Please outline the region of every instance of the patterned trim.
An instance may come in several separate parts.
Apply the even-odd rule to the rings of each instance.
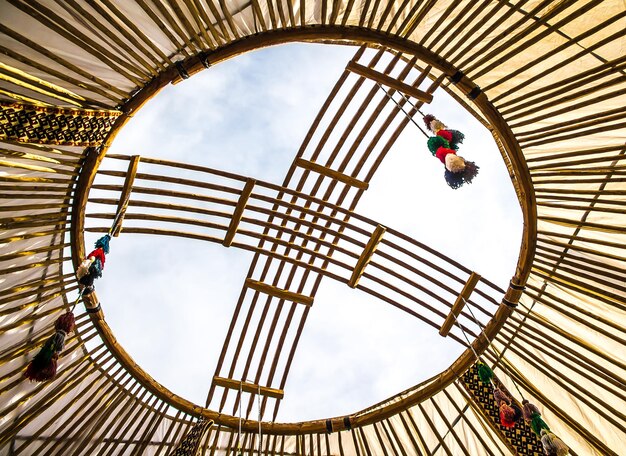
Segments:
[[[196,456],[200,445],[200,443],[206,433],[214,423],[212,420],[206,420],[202,419],[197,422],[191,430],[176,447],[170,456]]]
[[[482,411],[491,426],[508,446],[515,450],[517,455],[544,456],[543,448],[541,443],[530,427],[522,420],[516,424],[514,428],[503,427],[500,423],[499,410],[496,406],[493,394],[493,387],[482,382],[479,377],[476,365],[473,365],[460,379],[463,385],[475,403]],[[494,375],[494,383],[511,397],[512,396]],[[521,404],[514,400],[520,408]]]
[[[0,139],[5,139],[28,143],[33,143],[78,146],[98,146],[102,144],[121,112],[117,111],[71,109],[73,108],[53,108],[12,102],[0,101]]]

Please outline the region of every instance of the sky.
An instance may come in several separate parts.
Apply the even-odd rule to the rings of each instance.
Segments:
[[[316,113],[357,48],[308,44],[290,44],[259,50],[216,65],[175,86],[168,86],[140,110],[116,137],[110,152],[171,160],[213,167],[280,185]],[[234,308],[253,254],[209,242],[123,233],[112,241],[103,278],[95,284],[108,322],[121,344],[150,375],[180,396],[203,405]],[[431,112],[451,127],[466,133],[462,155],[480,164],[480,173],[473,184],[454,191],[445,184],[442,164],[428,153],[425,136],[412,124],[407,127],[384,161],[357,208],[357,212],[404,233],[436,249],[505,288],[515,269],[522,231],[521,211],[503,162],[489,132],[440,89],[426,112]],[[278,421],[299,421],[352,413],[380,401],[447,368],[462,349],[421,322],[363,293],[325,278],[312,307],[290,374]],[[112,160],[103,161],[102,169],[126,168]],[[99,235],[87,232],[86,243],[94,242]],[[86,213],[101,211],[91,204]],[[88,220],[88,226],[103,224]]]

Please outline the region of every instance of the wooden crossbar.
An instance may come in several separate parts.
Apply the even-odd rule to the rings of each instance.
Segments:
[[[478,273],[472,272],[458,297],[452,307],[450,312],[444,321],[439,332],[441,336],[446,337],[454,324],[454,323],[464,307],[466,302],[471,295],[481,277]]]
[[[296,165],[303,168],[329,177],[346,184],[366,191],[370,185],[366,182],[362,181],[324,166],[318,164],[301,158],[296,158]]]
[[[355,289],[366,267],[377,248],[386,230],[385,226],[378,225],[375,229],[370,238],[356,264],[348,284]]]
[[[213,381],[215,385],[230,389],[240,390],[250,393],[260,394],[266,396],[278,399],[282,399],[284,396],[284,390],[261,386],[252,383],[239,381],[231,379],[214,376]]]
[[[229,247],[232,243],[243,215],[245,208],[256,182],[254,179],[248,179],[243,189],[242,188],[241,194],[236,206],[223,242],[222,242],[224,246]]]
[[[430,103],[433,99],[433,95],[429,93],[425,92],[385,74],[359,64],[355,62],[351,62],[347,65],[346,69],[354,73],[375,81],[392,88],[407,95],[415,98],[425,103]]]
[[[118,237],[122,229],[122,225],[125,214],[128,207],[131,192],[140,159],[140,155],[135,155],[130,158],[130,160],[120,198],[118,204],[114,221],[114,225],[111,230],[113,237]]]
[[[245,282],[246,286],[251,289],[265,294],[296,303],[303,304],[309,306],[313,304],[314,299],[312,297],[286,290],[248,278]]]

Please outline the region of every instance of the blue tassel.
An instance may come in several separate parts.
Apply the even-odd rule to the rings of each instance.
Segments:
[[[96,258],[90,268],[90,271],[94,273],[94,277],[98,278],[102,277],[102,264],[99,258]]]
[[[97,248],[102,248],[105,254],[109,254],[109,242],[111,238],[111,236],[107,234],[96,241],[95,246]]]

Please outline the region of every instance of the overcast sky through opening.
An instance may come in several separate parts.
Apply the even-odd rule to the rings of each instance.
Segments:
[[[170,85],[140,110],[116,138],[110,152],[198,164],[281,184],[309,126],[356,48],[292,43],[249,53],[210,68],[175,86]],[[103,278],[95,284],[108,322],[124,349],[155,379],[179,395],[203,406],[227,329],[253,254],[202,241],[121,233],[113,239]],[[422,110],[433,113],[450,127],[466,133],[462,154],[482,167],[473,184],[454,191],[445,184],[442,164],[428,153],[425,136],[413,125],[408,125],[373,178],[356,211],[435,248],[504,288],[515,271],[522,230],[521,212],[506,169],[490,133],[442,90],[436,91],[434,103]],[[380,401],[447,368],[462,351],[460,346],[439,336],[435,329],[363,293],[325,278],[316,297],[288,378],[278,421],[301,421],[351,413]],[[87,249],[98,235],[86,233]]]

